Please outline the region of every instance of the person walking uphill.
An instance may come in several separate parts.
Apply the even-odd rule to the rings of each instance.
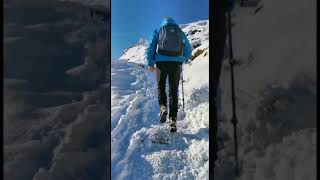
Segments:
[[[158,88],[158,100],[160,108],[160,122],[165,123],[167,119],[167,115],[169,114],[170,126],[172,132],[176,132],[177,130],[176,124],[177,120],[178,104],[178,91],[181,69],[182,64],[188,61],[192,54],[192,50],[189,41],[184,33],[172,18],[168,17],[165,17],[162,22],[161,26],[155,30],[153,32],[150,38],[149,46],[146,53],[148,66],[148,70],[152,72],[156,71],[157,82]],[[169,113],[168,112],[167,104],[166,83],[168,77],[169,83]]]

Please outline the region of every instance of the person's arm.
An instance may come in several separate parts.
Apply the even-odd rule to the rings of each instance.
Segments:
[[[154,30],[151,36],[150,37],[149,45],[146,52],[147,62],[148,67],[154,67],[155,60],[155,56],[158,40],[158,30]]]
[[[187,60],[190,59],[192,56],[192,49],[190,43],[185,34],[184,32],[183,34],[184,40],[184,44],[183,57],[185,58],[185,62],[189,61]]]

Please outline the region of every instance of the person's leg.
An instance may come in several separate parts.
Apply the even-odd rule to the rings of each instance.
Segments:
[[[176,124],[177,120],[178,104],[178,91],[180,76],[180,71],[181,69],[179,64],[175,63],[168,63],[169,75],[169,108],[170,128],[170,132],[176,132],[177,130]]]
[[[214,5],[213,14],[213,21],[216,23],[213,23],[213,59],[212,57],[213,63],[213,81],[209,82],[212,83],[213,104],[213,120],[210,124],[210,127],[213,135],[212,140],[213,138],[213,143],[210,144],[210,149],[213,149],[213,161],[212,163],[214,169],[215,165],[215,162],[217,158],[218,144],[217,139],[218,123],[217,100],[217,94],[219,82],[221,71],[222,61],[224,56],[224,52],[226,39],[226,31],[227,33],[226,25],[227,21],[226,16],[226,1],[224,0],[221,0],[217,1],[212,1],[214,2],[213,7]]]
[[[167,111],[167,103],[166,86],[166,81],[168,74],[166,70],[164,69],[162,64],[157,64],[156,67],[156,73],[158,94],[158,101],[160,108],[160,122],[162,122],[162,123],[166,121]]]
[[[169,113],[169,117],[177,118],[178,106],[178,91],[180,78],[180,74],[181,68],[179,64],[173,63],[175,64],[169,64],[171,65],[169,75],[169,96],[169,109],[170,109]]]

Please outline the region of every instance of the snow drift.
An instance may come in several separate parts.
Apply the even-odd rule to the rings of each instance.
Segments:
[[[54,1],[32,1],[28,2],[14,1],[7,4],[5,11],[5,31],[4,36],[8,38],[4,45],[5,56],[4,63],[5,68],[4,81],[4,179],[11,180],[77,179],[88,180],[108,179],[108,167],[109,139],[107,123],[109,119],[108,91],[110,82],[109,75],[109,67],[107,63],[110,53],[106,47],[110,41],[107,36],[109,30],[105,24],[90,19],[89,8],[83,5]],[[28,10],[28,16],[20,16],[26,6]]]

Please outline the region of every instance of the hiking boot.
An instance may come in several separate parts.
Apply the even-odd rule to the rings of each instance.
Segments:
[[[165,123],[167,118],[168,110],[167,112],[167,107],[165,106],[160,106],[160,121],[161,123]]]
[[[170,132],[172,132],[172,133],[177,131],[176,122],[176,118],[174,117],[170,117],[170,122],[171,120],[170,125]]]

